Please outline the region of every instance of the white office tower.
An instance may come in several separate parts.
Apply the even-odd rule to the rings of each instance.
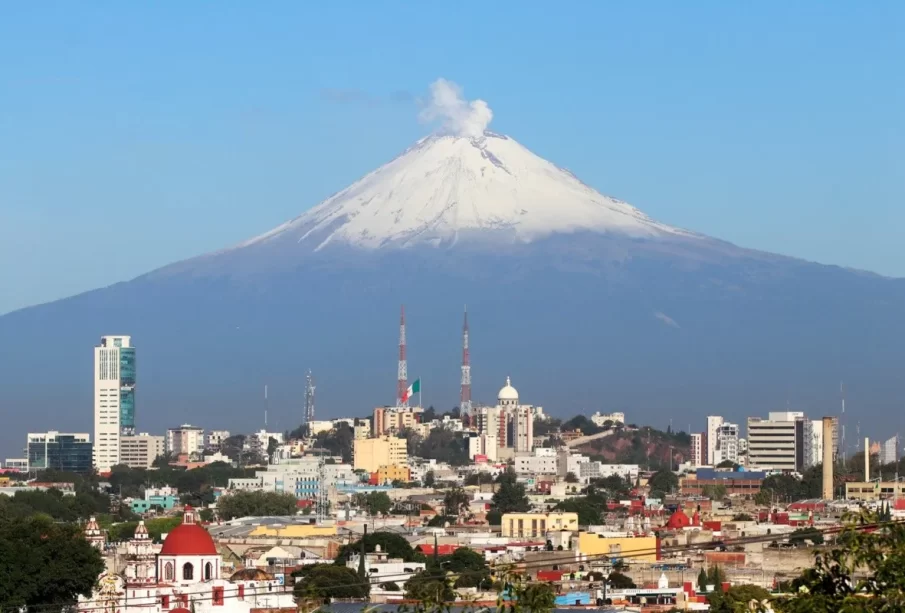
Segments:
[[[770,412],[767,419],[748,417],[748,467],[779,470],[790,472],[799,469],[803,455],[804,447],[799,435],[799,429],[803,430],[805,422],[803,412]]]
[[[720,425],[717,429],[717,434],[716,447],[714,455],[714,466],[727,460],[738,464],[739,454],[739,425],[726,422]]]
[[[718,430],[724,421],[722,416],[707,416],[706,447],[705,461],[707,465],[714,465],[719,462],[715,461],[718,435]]]
[[[135,350],[131,345],[131,338],[127,336],[104,336],[94,351],[94,442],[93,459],[95,468],[100,472],[106,472],[121,462],[121,436],[130,436],[135,434]]]
[[[515,452],[531,452],[533,447],[533,431],[534,413],[531,406],[519,406],[515,409],[514,428],[514,446]]]

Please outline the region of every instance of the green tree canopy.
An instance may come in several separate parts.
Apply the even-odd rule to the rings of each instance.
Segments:
[[[440,569],[429,568],[436,574],[442,570],[452,573],[456,578],[454,586],[458,588],[463,587],[478,587],[482,589],[490,589],[492,582],[490,576],[490,571],[483,555],[467,547],[459,547],[450,555],[440,557]]]
[[[678,487],[678,477],[672,471],[663,469],[651,476],[648,483],[650,491],[651,497],[658,498],[663,498],[665,495],[676,491]]]
[[[416,560],[417,554],[407,540],[398,534],[378,531],[366,535],[363,539],[366,553],[374,552],[379,544],[382,551],[387,553],[390,558],[399,558],[407,562]],[[352,543],[341,546],[335,561],[336,564],[345,564],[351,555],[361,552],[361,538]]]
[[[610,573],[607,579],[608,583],[615,589],[634,589],[637,587],[634,581],[626,575],[617,571],[615,571]]]
[[[297,602],[308,600],[341,599],[364,599],[368,597],[370,591],[368,583],[361,580],[354,570],[343,565],[326,564],[305,565],[291,574],[295,577],[294,595]]]
[[[492,515],[488,512],[488,520],[494,519],[498,525],[502,514],[514,512],[526,512],[530,510],[530,503],[527,497],[524,485],[518,483],[515,472],[510,469],[500,474],[498,478],[498,489],[492,498],[491,505]]]
[[[26,518],[0,517],[0,603],[10,611],[26,605],[33,607],[61,607],[75,604],[78,595],[90,596],[98,576],[105,568],[100,554],[84,538],[78,525],[70,523],[55,523],[45,516],[38,515]]]
[[[220,497],[217,506],[218,513],[221,518],[227,520],[240,517],[270,515],[279,516],[295,515],[297,511],[297,498],[292,494],[276,492],[246,491],[237,491]]]
[[[444,495],[444,505],[447,515],[458,516],[468,509],[472,497],[462,488],[457,486],[447,490]]]
[[[356,493],[353,497],[353,503],[360,508],[366,510],[369,515],[386,515],[390,513],[393,505],[392,501],[386,492],[378,491],[366,493]]]
[[[771,595],[766,589],[755,585],[746,584],[732,586],[724,593],[720,588],[707,595],[711,613],[735,613],[741,611],[752,611],[750,605],[753,600],[759,604],[753,611],[759,611],[763,609],[760,603],[770,600]]]

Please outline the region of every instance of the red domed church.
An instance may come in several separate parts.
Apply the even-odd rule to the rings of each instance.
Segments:
[[[108,570],[101,575],[95,592],[90,599],[80,599],[78,607],[80,613],[246,613],[253,609],[274,609],[295,606],[291,590],[285,590],[276,579],[268,576],[246,579],[241,571],[228,580],[222,578],[222,559],[210,534],[199,522],[193,508],[185,507],[182,523],[169,533],[161,546],[152,543],[144,523],[140,522],[133,537],[125,546],[126,551],[124,568],[115,568],[116,560],[108,560]],[[103,534],[92,517],[85,530],[85,537],[103,552],[105,547]]]

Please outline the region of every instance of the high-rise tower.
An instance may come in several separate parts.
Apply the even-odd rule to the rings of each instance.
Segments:
[[[400,327],[399,342],[399,355],[397,375],[397,392],[396,399],[398,407],[403,405],[403,398],[405,395],[408,387],[407,378],[406,338],[406,329],[404,305],[401,305]]]
[[[120,437],[135,435],[135,391],[136,373],[135,352],[129,336],[104,336],[94,351],[94,433],[94,466],[100,472],[108,471],[111,467],[121,463],[121,453]]]
[[[462,360],[461,373],[460,414],[463,419],[470,419],[472,406],[471,395],[470,353],[469,352],[469,330],[467,314],[467,306],[464,313]]]

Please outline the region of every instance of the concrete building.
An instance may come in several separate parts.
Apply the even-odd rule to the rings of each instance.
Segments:
[[[739,426],[736,424],[725,422],[717,426],[716,435],[716,445],[714,453],[714,466],[726,461],[730,461],[734,463],[738,463],[739,455]]]
[[[513,422],[514,428],[513,445],[516,453],[530,453],[533,448],[533,436],[534,414],[531,406],[518,406],[514,411],[515,416]]]
[[[204,429],[187,424],[184,424],[177,428],[172,428],[167,430],[166,439],[166,452],[175,455],[202,453],[204,449]]]
[[[391,464],[379,467],[377,474],[377,485],[387,485],[391,484],[395,481],[399,481],[406,483],[411,481],[411,469],[406,465]]]
[[[898,498],[905,498],[905,483],[901,482],[898,483],[890,481],[874,481],[870,482],[845,482],[845,498],[848,500],[865,501],[874,501],[886,499],[892,500]]]
[[[706,464],[711,465],[715,465],[716,450],[718,429],[724,422],[723,417],[719,416],[707,416],[707,427],[705,440],[706,448]]]
[[[479,433],[496,439],[496,446],[498,450],[509,446],[508,435],[509,417],[509,413],[500,407],[478,407],[473,409]]]
[[[514,466],[516,473],[526,475],[557,475],[557,459],[555,456],[519,455],[515,457],[515,464]]]
[[[501,526],[501,536],[512,538],[546,538],[547,531],[570,531],[577,532],[579,528],[578,514],[571,512],[551,513],[506,513],[502,515]]]
[[[691,441],[691,462],[692,466],[701,466],[706,465],[705,457],[706,453],[706,433],[694,433],[690,435]]]
[[[230,437],[230,432],[225,430],[211,430],[204,435],[204,447],[207,449],[219,449],[223,442]]]
[[[598,411],[593,414],[590,419],[597,427],[604,427],[607,422],[612,422],[612,424],[620,423],[625,424],[625,414],[622,412],[615,412],[602,414]]]
[[[70,472],[83,473],[91,472],[93,461],[93,449],[88,433],[62,433],[54,431],[43,433],[27,433],[27,470],[40,470],[51,469]]]
[[[135,349],[131,345],[131,336],[103,336],[99,345],[94,348],[94,436],[93,463],[98,472],[108,472],[111,467],[120,463],[120,436],[135,434],[135,398],[136,370]]]
[[[768,418],[749,417],[747,421],[748,433],[748,467],[753,468],[775,469],[788,472],[792,472],[800,469],[803,453],[799,453],[799,449],[803,447],[804,441],[800,438],[804,416],[802,412],[770,412]]]
[[[121,463],[131,468],[140,469],[150,468],[157,457],[166,454],[165,438],[161,436],[153,436],[147,433],[121,437]]]
[[[353,429],[354,435],[354,439],[365,439],[370,437],[371,433],[371,425],[369,421],[365,419],[360,419],[355,421],[355,424]]]
[[[379,407],[374,409],[373,415],[372,430],[373,436],[378,437],[390,433],[397,433],[404,429],[412,429],[417,425],[421,423],[422,407]]]
[[[28,458],[6,458],[3,464],[3,468],[7,470],[21,472],[28,472]]]
[[[469,437],[469,456],[472,461],[478,456],[485,456],[490,461],[494,462],[498,460],[498,440],[494,435],[488,434],[477,434],[479,435]]]
[[[389,436],[383,436],[378,438],[354,440],[353,444],[354,468],[364,470],[370,473],[377,472],[380,467],[396,464],[401,465],[407,464],[406,440]]]
[[[645,536],[639,537],[622,534],[616,534],[585,532],[580,532],[578,536],[577,549],[582,556],[599,557],[607,556],[613,559],[618,559],[624,556],[629,556],[632,562],[657,562],[660,558],[660,543],[657,536]]]
[[[619,476],[633,483],[637,480],[640,472],[640,465],[618,464],[609,464],[596,461],[590,461],[579,464],[579,472],[576,474],[583,483],[588,483],[594,479],[602,479],[613,476]]]

